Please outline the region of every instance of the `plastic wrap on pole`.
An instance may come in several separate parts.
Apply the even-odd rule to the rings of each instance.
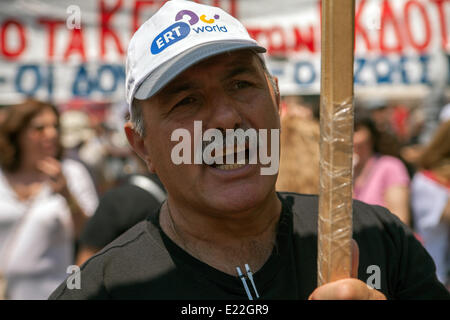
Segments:
[[[353,66],[354,20],[354,0],[322,0],[322,43],[320,118],[321,139],[320,144],[320,169],[318,239],[318,285],[350,277],[351,273],[352,206],[352,171],[353,137]]]
[[[353,114],[353,98],[338,105],[327,105],[326,101],[322,99],[321,114],[321,142],[319,208],[319,217],[318,276],[319,285],[323,284],[350,276],[351,270],[352,210],[352,150]]]

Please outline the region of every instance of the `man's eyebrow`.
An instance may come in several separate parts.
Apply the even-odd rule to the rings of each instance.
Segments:
[[[181,92],[190,90],[197,87],[193,83],[189,82],[181,82],[179,83],[171,84],[161,92],[163,96],[168,96],[181,93]]]
[[[225,74],[225,78],[230,78],[234,77],[238,75],[245,74],[257,74],[257,70],[252,66],[248,66],[240,65],[242,66],[237,66],[232,68],[230,71]]]
[[[165,96],[165,97],[174,95],[180,93],[184,91],[188,91],[199,87],[194,83],[189,81],[180,81],[180,82],[168,85],[166,88],[161,91],[161,96]],[[226,72],[224,77],[225,79],[234,77],[241,74],[250,74],[255,75],[258,73],[255,67],[251,65],[236,65],[236,63],[232,63],[234,64],[230,64],[230,71]]]

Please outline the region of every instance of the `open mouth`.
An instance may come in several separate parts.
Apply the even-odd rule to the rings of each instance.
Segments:
[[[247,164],[226,164],[222,165],[212,165],[212,167],[222,170],[233,170],[241,168],[245,166]]]
[[[221,170],[226,170],[224,171],[235,170],[241,168],[249,164],[249,151],[248,147],[244,147],[244,149],[240,149],[232,147],[234,148],[226,148],[222,149],[222,154],[214,155],[214,163],[208,166]]]

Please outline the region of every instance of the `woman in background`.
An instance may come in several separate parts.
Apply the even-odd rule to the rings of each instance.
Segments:
[[[388,154],[388,152],[383,152],[382,147],[389,147],[380,140],[381,136],[374,123],[369,117],[361,116],[357,116],[355,120],[353,165],[354,169],[354,198],[367,203],[385,207],[398,217],[405,225],[410,225],[409,188],[410,179],[406,167],[401,160]]]
[[[74,264],[74,241],[81,231],[86,221],[96,208],[98,201],[94,185],[83,165],[73,160],[61,160],[62,151],[60,143],[59,116],[57,109],[52,105],[34,100],[27,100],[22,104],[9,107],[6,118],[0,129],[0,271],[7,281],[6,298],[11,299],[46,299],[53,290],[68,276],[66,272],[69,265]]]
[[[415,228],[418,234],[421,236],[424,246],[433,258],[436,265],[438,279],[450,289],[449,273],[450,271],[450,119],[440,125],[435,133],[434,137],[424,149],[418,163],[419,170],[413,177],[411,188],[411,202]]]

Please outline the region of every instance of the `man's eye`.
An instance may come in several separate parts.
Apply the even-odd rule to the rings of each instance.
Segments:
[[[177,103],[174,107],[182,106],[185,105],[190,104],[195,102],[195,98],[191,97],[187,97],[183,99]]]
[[[251,86],[251,83],[247,81],[241,80],[237,81],[236,81],[234,85],[236,89],[243,89],[247,88]]]

